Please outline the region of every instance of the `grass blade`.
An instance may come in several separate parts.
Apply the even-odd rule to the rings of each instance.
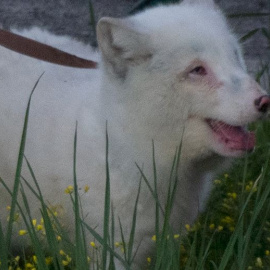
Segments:
[[[136,225],[137,215],[137,207],[138,205],[141,188],[141,181],[140,181],[137,195],[134,208],[132,222],[131,230],[129,240],[128,247],[128,251],[127,260],[129,265],[131,265],[134,258],[133,255],[133,248],[135,236]]]
[[[157,246],[159,242],[159,234],[160,230],[159,226],[160,222],[160,218],[159,214],[160,212],[160,208],[158,203],[159,199],[158,197],[157,180],[158,182],[157,175],[157,171],[155,157],[155,148],[154,141],[152,141],[152,154],[153,164],[154,182],[154,190],[155,196],[157,200],[156,199],[155,212],[155,231]]]
[[[120,261],[127,270],[130,270],[130,268],[126,261],[118,254],[114,251],[114,249],[109,246],[107,242],[105,242],[101,235],[98,234],[95,229],[92,228],[86,223],[82,220],[81,221],[82,223],[85,227],[93,236],[103,247],[106,245],[106,249],[116,258]]]
[[[108,127],[106,122],[106,182],[105,193],[104,212],[103,231],[103,240],[105,244],[103,247],[102,257],[102,261],[103,269],[106,269],[107,263],[107,248],[109,240],[109,229],[110,209],[110,180],[109,161],[109,146],[108,131]]]
[[[241,37],[239,41],[242,43],[246,41],[252,37],[254,35],[261,29],[258,28],[253,30],[252,30],[243,36]]]
[[[84,269],[88,267],[87,264],[87,258],[85,242],[85,238],[83,238],[83,229],[81,221],[80,212],[80,205],[79,198],[77,181],[76,164],[77,142],[77,133],[78,125],[76,121],[76,125],[74,139],[74,148],[73,161],[73,165],[74,195],[74,205],[73,203],[75,218],[75,243],[76,247],[75,249],[76,267],[79,269]]]
[[[10,218],[8,223],[6,239],[6,245],[8,250],[12,242],[11,241],[13,225],[15,210],[17,199],[19,189],[21,173],[23,161],[27,131],[29,115],[30,107],[32,96],[40,80],[44,73],[43,72],[36,82],[31,92],[29,97],[26,111],[24,119],[23,131],[22,133],[20,146],[18,158],[17,162],[15,178],[13,190],[12,195],[12,199],[10,213]]]
[[[4,236],[3,229],[1,221],[0,222],[0,252],[1,264],[0,269],[8,269],[8,251],[7,246],[5,242],[6,241]]]

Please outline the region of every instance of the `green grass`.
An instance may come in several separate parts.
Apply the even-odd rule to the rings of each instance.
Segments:
[[[206,211],[193,226],[187,226],[188,230],[188,237],[184,242],[185,257],[181,265],[192,265],[189,269],[203,269],[198,264],[198,258],[202,261],[202,256],[206,256],[203,262],[205,269],[266,269],[270,268],[270,258],[269,254],[270,242],[270,217],[269,213],[270,203],[270,181],[269,160],[270,154],[267,140],[265,143],[261,143],[256,152],[249,156],[244,160],[239,161],[229,173],[222,176],[214,181],[215,185],[213,192],[208,204]],[[260,129],[265,129],[269,130],[270,125],[266,122],[258,125],[258,134]],[[208,250],[207,254],[201,255],[202,250]]]

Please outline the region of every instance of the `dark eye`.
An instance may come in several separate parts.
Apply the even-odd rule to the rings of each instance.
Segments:
[[[192,74],[202,76],[206,75],[207,73],[206,69],[202,66],[198,66],[196,67],[189,72]]]

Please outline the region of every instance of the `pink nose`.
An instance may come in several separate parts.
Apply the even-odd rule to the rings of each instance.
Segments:
[[[256,107],[259,112],[266,113],[268,110],[270,106],[270,97],[269,95],[266,95],[262,96],[257,99],[256,99],[254,103]]]

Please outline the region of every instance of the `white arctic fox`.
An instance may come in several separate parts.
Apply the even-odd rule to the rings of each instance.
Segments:
[[[73,184],[73,144],[76,121],[78,121],[77,176],[79,189],[89,184],[90,191],[82,195],[82,204],[87,223],[102,232],[105,183],[105,128],[107,120],[109,139],[109,159],[111,182],[111,198],[115,216],[120,217],[125,235],[130,231],[132,214],[141,175],[136,163],[140,166],[152,185],[153,177],[152,140],[155,146],[159,199],[161,206],[165,204],[168,181],[176,150],[182,141],[176,194],[171,216],[171,224],[175,231],[180,230],[181,224],[192,223],[206,200],[214,173],[224,167],[232,157],[239,157],[253,149],[255,142],[254,134],[246,130],[245,125],[261,118],[266,112],[270,103],[270,99],[260,87],[247,73],[237,39],[228,28],[225,19],[212,0],[184,0],[182,4],[156,7],[125,19],[102,18],[97,25],[98,42],[101,53],[100,68],[90,71],[57,66],[29,58],[0,47],[0,79],[0,175],[12,188],[27,100],[38,77],[44,72],[32,99],[25,154],[34,171],[44,197],[48,203],[62,209],[61,218],[68,229],[73,230],[73,217],[70,200],[64,191],[67,186]],[[140,244],[133,269],[142,268],[149,249],[150,240],[155,232],[155,201],[147,186],[143,181],[138,207],[136,234],[136,245]],[[58,37],[36,29],[20,33],[93,60],[100,58],[89,47],[66,37]],[[5,208],[11,200],[4,188],[0,186],[1,220],[5,224],[7,214]],[[31,203],[32,216],[38,215],[40,206],[34,201],[35,197],[30,191],[27,198]],[[27,180],[32,179],[25,164],[22,174]]]

